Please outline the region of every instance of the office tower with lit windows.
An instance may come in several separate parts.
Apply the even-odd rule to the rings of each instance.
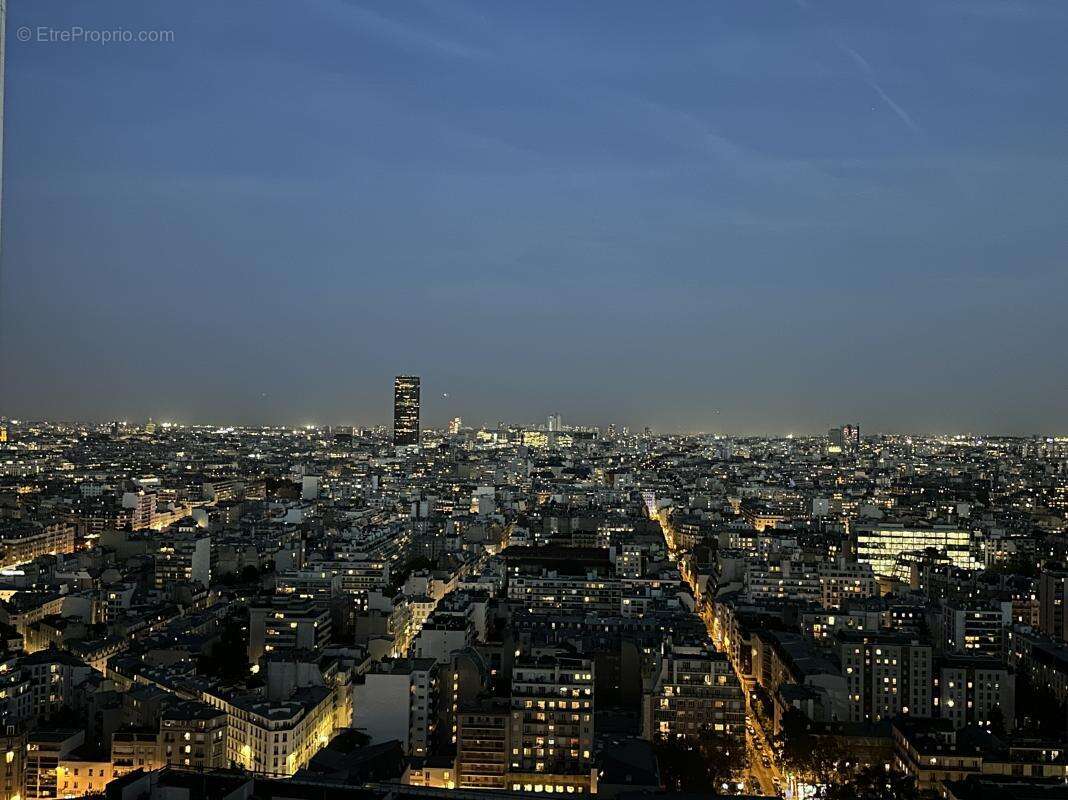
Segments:
[[[420,434],[420,378],[416,376],[396,376],[394,387],[394,444],[398,446],[410,446],[419,444]]]
[[[834,453],[855,453],[859,451],[860,445],[860,425],[847,424],[840,427],[831,428],[828,432],[828,451]]]
[[[857,526],[853,534],[857,562],[870,564],[876,576],[892,576],[899,558],[911,553],[922,553],[932,548],[948,558],[953,565],[962,569],[980,569],[983,563],[977,554],[977,545],[971,531],[954,526],[938,525],[908,525],[892,523],[871,523]]]

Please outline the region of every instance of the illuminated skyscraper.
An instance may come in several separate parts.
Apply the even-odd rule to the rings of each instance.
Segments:
[[[860,445],[860,429],[859,425],[852,425],[848,424],[843,426],[830,429],[828,433],[828,441],[829,451],[834,453],[843,452],[848,452],[855,453],[859,451]]]
[[[395,380],[394,397],[394,444],[398,446],[418,445],[420,436],[420,378],[416,376],[397,376]]]

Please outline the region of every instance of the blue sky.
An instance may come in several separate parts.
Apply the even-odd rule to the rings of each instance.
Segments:
[[[190,422],[387,423],[393,374],[423,375],[427,422],[535,421],[556,410],[573,422],[732,432],[818,431],[851,420],[873,431],[1068,432],[1068,225],[1068,5],[1058,1],[790,2],[387,2],[239,0],[218,3],[9,1],[0,335],[4,382],[0,411],[16,416],[175,418]],[[172,43],[41,42],[38,31],[70,29],[174,31]]]

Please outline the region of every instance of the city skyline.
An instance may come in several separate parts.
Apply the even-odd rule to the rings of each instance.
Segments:
[[[165,427],[203,429],[229,428],[251,430],[321,430],[351,428],[364,431],[393,431],[394,425],[393,417],[381,422],[364,423],[325,421],[238,422],[222,419],[201,419],[195,420],[150,416],[137,417],[107,416],[95,418],[14,416],[0,412],[0,421],[24,426],[43,425],[104,426],[117,423],[136,428],[149,424]],[[631,435],[676,436],[680,437],[709,436],[727,439],[827,439],[827,428],[749,431],[730,432],[714,429],[688,430],[660,429],[638,423],[608,420],[564,424],[562,430],[616,430],[621,434],[625,429]],[[863,437],[912,437],[938,439],[1035,439],[1061,442],[1068,438],[1068,434],[1058,431],[1037,431],[1018,433],[990,430],[933,430],[929,431],[886,429],[873,429],[867,426]],[[447,432],[459,419],[464,430],[491,430],[500,426],[511,429],[549,430],[546,420],[500,418],[493,420],[472,420],[461,414],[433,424],[420,423],[420,431]]]
[[[734,439],[597,433],[569,425],[559,406],[525,429],[422,431],[421,446],[411,446],[419,417],[415,375],[394,378],[397,430],[236,429],[215,427],[6,425],[0,417],[0,719],[7,756],[0,764],[0,800],[122,795],[167,800],[177,795],[432,800],[458,789],[470,800],[567,795],[683,800],[708,793],[739,798],[954,797],[1061,798],[1068,775],[1068,438],[1053,440],[861,436],[862,420],[839,421],[819,437]]]
[[[173,7],[118,1],[94,4],[16,4],[7,11],[3,258],[0,274],[0,414],[55,418],[152,417],[235,423],[389,424],[381,387],[403,370],[423,376],[427,422],[540,420],[553,408],[577,424],[617,423],[660,430],[816,434],[837,420],[860,419],[867,431],[1063,434],[1068,412],[1065,315],[1068,112],[1063,103],[1065,7],[1048,3],[826,3],[689,5],[667,18],[641,3],[544,6],[447,3],[429,12],[398,5],[321,2],[302,8],[239,1],[179,15]],[[168,32],[160,42],[66,43],[38,33],[72,28]]]
[[[615,800],[1068,800],[1068,199],[1068,3],[1051,0],[737,0],[731,2],[415,0],[238,0],[192,3],[0,1],[0,753],[0,800],[244,798],[259,800],[537,800],[551,796]]]
[[[495,421],[465,419],[462,411],[451,403],[450,393],[441,393],[439,400],[430,399],[433,423],[425,424],[423,412],[426,407],[421,376],[407,374],[394,376],[392,413],[386,422],[318,420],[259,422],[236,422],[232,420],[191,420],[148,415],[137,419],[121,415],[96,418],[30,418],[21,420],[0,408],[0,422],[9,421],[19,424],[126,425],[136,428],[143,423],[147,426],[202,428],[234,427],[252,430],[261,429],[287,430],[345,428],[364,430],[392,430],[393,442],[399,447],[419,444],[421,431],[445,431],[453,433],[462,426],[468,430],[487,430],[503,426],[512,429],[543,429],[550,432],[565,430],[600,430],[663,435],[692,436],[715,436],[725,438],[827,438],[841,450],[855,451],[861,440],[861,427],[854,422],[828,428],[786,430],[728,431],[720,429],[685,430],[653,430],[652,426],[616,420],[587,420],[568,425],[559,411],[548,413],[541,421],[512,419],[499,415]],[[987,430],[947,430],[935,431],[871,429],[865,425],[866,434],[877,437],[1008,438],[1035,438],[1061,441],[1068,438],[1062,431],[1038,431],[1021,433]]]
[[[306,420],[299,422],[235,422],[231,420],[191,420],[148,415],[137,419],[121,415],[96,418],[18,418],[0,409],[0,421],[21,424],[124,425],[135,428],[142,424],[149,426],[201,428],[232,427],[247,429],[279,429],[286,430],[348,428],[364,430],[392,430],[394,444],[402,447],[419,444],[421,431],[451,431],[465,422],[462,413],[438,422],[440,414],[453,414],[459,410],[450,403],[450,394],[441,393],[438,407],[431,399],[435,422],[426,425],[423,414],[425,407],[421,376],[407,374],[394,376],[392,414],[386,422],[362,422],[327,420]],[[695,430],[653,430],[651,426],[614,420],[584,421],[574,424],[563,423],[564,415],[557,411],[548,413],[542,421],[510,419],[500,415],[496,420],[468,420],[464,427],[469,430],[487,430],[502,426],[513,429],[543,429],[547,431],[586,430],[629,431],[633,434],[653,432],[658,435],[695,436],[716,436],[726,438],[828,438],[842,450],[856,450],[861,440],[861,427],[855,423],[816,429],[741,431],[730,432],[715,429]],[[897,437],[992,438],[1045,438],[1060,441],[1068,437],[1062,431],[1039,431],[1020,433],[986,430],[950,430],[934,431],[866,429],[868,435]]]

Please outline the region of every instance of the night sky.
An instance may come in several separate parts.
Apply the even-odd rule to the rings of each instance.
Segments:
[[[1068,3],[1001,0],[528,2],[237,0],[193,2],[8,0],[3,220],[0,411],[12,416],[234,423],[385,424],[391,419],[394,374],[422,375],[425,424],[540,421],[558,411],[566,422],[729,433],[814,432],[850,421],[872,431],[1068,433]],[[19,27],[72,27],[173,31],[173,44],[18,42]]]

